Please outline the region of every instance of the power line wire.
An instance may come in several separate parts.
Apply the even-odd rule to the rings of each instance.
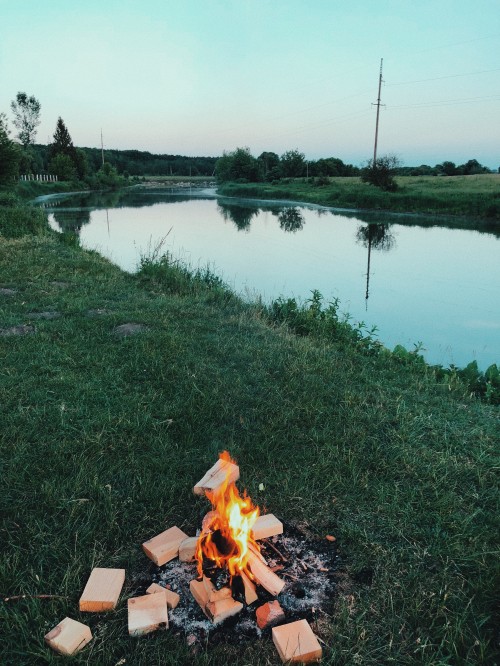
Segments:
[[[463,73],[443,76],[424,79],[407,81],[392,83],[386,83],[387,88],[388,87],[405,85],[424,82],[443,80],[446,79],[455,78],[467,76],[473,76],[481,74],[500,71],[500,68],[494,68],[496,69],[483,70],[475,72]]]

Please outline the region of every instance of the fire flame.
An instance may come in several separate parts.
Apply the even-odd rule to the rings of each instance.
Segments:
[[[234,482],[229,482],[229,470],[225,481],[215,492],[207,491],[206,495],[212,505],[212,511],[205,517],[202,533],[199,537],[195,556],[198,564],[198,573],[202,577],[204,557],[212,560],[217,567],[227,569],[231,577],[244,572],[251,578],[253,577],[247,565],[250,547],[260,550],[258,545],[252,536],[252,528],[260,512],[258,507],[254,506],[246,492],[241,496]],[[219,455],[220,459],[234,463],[228,452],[225,451]]]

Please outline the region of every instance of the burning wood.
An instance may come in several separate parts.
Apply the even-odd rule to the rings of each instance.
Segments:
[[[189,537],[181,542],[179,546],[179,560],[185,562],[193,561],[195,558],[196,549],[198,540],[198,537]]]
[[[277,596],[283,589],[285,582],[278,577],[265,563],[252,552],[249,557],[249,563],[252,575],[258,583],[274,596]]]
[[[234,462],[230,460],[228,455],[225,457],[220,457],[216,463],[193,488],[193,492],[198,495],[202,495],[208,492],[213,492],[218,490],[220,486],[227,482],[232,483],[236,482],[239,478],[239,468]]]
[[[258,517],[253,527],[253,536],[256,541],[273,536],[278,535],[283,533],[283,524],[272,514],[266,514]]]
[[[210,595],[204,580],[200,581],[195,579],[190,582],[190,589],[193,596],[198,603],[205,614],[214,624],[219,624],[228,618],[240,612],[243,608],[243,604],[234,600],[231,595],[231,590],[229,590],[229,596],[214,601],[210,601]]]

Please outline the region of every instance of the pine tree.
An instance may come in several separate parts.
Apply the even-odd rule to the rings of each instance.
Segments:
[[[53,142],[49,148],[49,169],[62,180],[73,180],[78,174],[78,162],[77,153],[68,130],[62,118],[59,117],[56,125],[56,129],[53,136]]]
[[[53,142],[50,147],[50,157],[52,158],[61,153],[68,156],[73,161],[75,160],[76,152],[75,148],[68,130],[62,118],[60,116],[57,122],[56,129],[53,136]]]

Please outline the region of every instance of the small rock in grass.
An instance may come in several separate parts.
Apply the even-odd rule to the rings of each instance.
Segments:
[[[133,335],[147,331],[150,328],[142,324],[136,323],[127,323],[119,326],[114,329],[114,333],[119,337],[125,337]]]
[[[35,333],[35,327],[28,325],[19,325],[5,328],[0,328],[0,336],[18,336],[27,335]]]
[[[57,318],[61,317],[61,313],[60,313],[56,311],[45,311],[41,312],[31,312],[27,314],[28,317],[32,319],[44,319],[48,320]]]

